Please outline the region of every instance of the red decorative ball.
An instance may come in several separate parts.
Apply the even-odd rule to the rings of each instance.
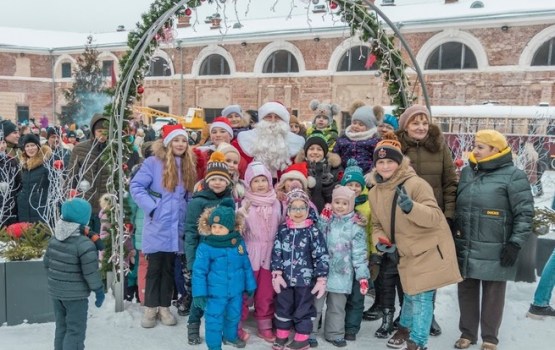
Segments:
[[[338,4],[336,2],[332,1],[331,1],[329,5],[330,9],[335,10],[338,6]]]
[[[188,7],[185,11],[185,15],[187,16],[191,16],[192,12],[193,11],[189,8]]]
[[[137,88],[137,93],[139,94],[143,94],[144,92],[144,87],[142,85],[138,85]]]
[[[79,194],[78,190],[74,189],[71,189],[68,194],[68,199],[74,198],[75,197],[79,195]]]
[[[459,158],[460,159],[456,159],[455,162],[454,161],[456,167],[459,168],[463,166],[464,165],[464,161],[463,160]]]
[[[58,170],[64,169],[63,168],[64,165],[62,160],[55,160],[53,163],[53,167]]]

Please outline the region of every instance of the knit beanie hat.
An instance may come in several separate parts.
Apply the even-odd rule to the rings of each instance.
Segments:
[[[216,150],[221,152],[224,156],[229,153],[236,153],[239,158],[240,161],[241,157],[241,156],[238,150],[232,145],[228,143],[224,142],[223,142],[219,144]]]
[[[73,198],[64,202],[61,207],[61,216],[64,221],[69,222],[77,223],[81,225],[88,225],[90,217],[92,212],[92,208],[89,202],[81,198]]]
[[[268,114],[273,113],[277,115],[285,122],[289,125],[290,119],[290,114],[287,109],[284,105],[278,102],[267,102],[258,109],[258,121],[263,120]]]
[[[168,147],[168,146],[172,140],[174,138],[179,135],[183,135],[187,140],[188,138],[187,132],[183,129],[183,126],[179,124],[171,125],[167,124],[162,127],[163,143],[164,147]]]
[[[291,204],[291,203],[297,200],[301,200],[302,201],[308,206],[310,205],[310,200],[308,195],[305,191],[300,188],[293,188],[286,194],[287,198],[287,206],[288,208]]]
[[[17,131],[18,131],[17,125],[15,124],[9,120],[4,120],[0,121],[0,131],[3,131],[4,138],[5,137]]]
[[[227,132],[233,137],[233,130],[231,124],[227,118],[221,116],[214,119],[210,126],[210,132],[211,134],[213,128],[218,127],[223,129]]]
[[[357,161],[352,158],[347,161],[347,166],[344,172],[343,176],[341,180],[341,185],[344,186],[351,182],[356,182],[360,184],[363,189],[365,188],[365,181],[363,171],[358,165]]]
[[[31,133],[24,136],[21,143],[24,146],[29,143],[31,143],[35,144],[40,148],[41,146],[39,137],[34,134]]]
[[[108,117],[107,117],[101,113],[95,113],[92,118],[90,122],[95,122],[91,125],[91,129],[94,135],[95,130],[98,128],[104,129],[108,129],[109,127],[109,121]]]
[[[309,136],[305,142],[304,148],[305,154],[311,146],[315,144],[321,147],[324,152],[324,157],[326,157],[328,153],[329,149],[329,147],[322,133],[320,132],[315,131]]]
[[[476,133],[475,138],[475,142],[479,142],[497,148],[501,151],[508,147],[508,143],[504,135],[495,130],[489,129],[485,130],[481,130]]]
[[[343,199],[347,201],[349,206],[348,207],[348,211],[349,213],[353,211],[354,209],[355,203],[355,199],[356,195],[354,191],[349,188],[345,186],[338,186],[333,190],[332,195],[332,200],[339,199]]]
[[[373,156],[373,160],[374,164],[380,159],[389,159],[393,160],[399,164],[403,161],[403,154],[401,151],[401,145],[394,133],[388,132],[383,136],[382,140],[376,146]]]
[[[77,136],[76,137],[76,132],[74,131],[68,131],[67,133],[67,137],[70,138],[76,138]]]
[[[251,122],[256,123],[259,121],[258,118],[258,111],[254,110],[248,110],[246,111],[250,116],[250,118]]]
[[[309,179],[308,172],[307,162],[301,162],[299,163],[295,163],[286,168],[282,174],[280,180],[282,183],[289,179],[299,180],[303,185],[304,188],[312,188],[316,185],[315,180],[312,176]]]
[[[270,171],[265,167],[263,163],[255,161],[253,161],[248,165],[244,175],[245,181],[250,188],[251,181],[256,177],[261,176],[265,176],[267,179],[270,186],[271,188],[272,184],[272,177]]]
[[[234,231],[235,225],[235,205],[233,199],[229,198],[224,198],[220,203],[212,212],[209,217],[208,220],[209,225],[219,224],[227,228],[230,232]]]
[[[236,105],[230,105],[226,107],[222,110],[222,116],[226,117],[227,118],[231,113],[235,113],[241,116],[242,114],[242,110],[240,105],[234,104]]]
[[[352,114],[351,121],[358,121],[365,125],[369,130],[377,126],[377,120],[375,116],[373,111],[373,107],[364,105],[364,103],[360,101],[356,101],[351,108]]]
[[[394,130],[398,130],[399,128],[399,123],[396,117],[390,114],[385,114],[383,121],[384,124],[387,124],[393,127]]]
[[[430,114],[428,110],[425,106],[419,105],[413,105],[405,110],[402,114],[399,119],[399,127],[400,131],[405,129],[407,124],[410,120],[413,117],[419,114],[424,114],[428,120],[429,122],[430,120]]]
[[[214,151],[210,157],[207,167],[206,173],[204,179],[207,184],[212,178],[219,177],[224,179],[227,181],[228,185],[232,182],[230,174],[228,168],[227,164],[225,162],[225,158],[224,154],[218,151]]]
[[[46,139],[49,139],[52,135],[60,136],[60,132],[54,127],[48,127],[46,130]]]
[[[333,120],[333,116],[340,112],[340,108],[338,105],[334,104],[330,104],[320,103],[320,101],[316,99],[315,99],[310,102],[309,107],[311,110],[315,112],[315,117],[314,119],[319,116],[323,116],[327,117],[329,124],[330,126]]]

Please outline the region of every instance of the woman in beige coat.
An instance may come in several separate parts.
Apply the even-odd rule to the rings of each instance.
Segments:
[[[388,346],[400,348],[406,343],[406,350],[420,350],[425,349],[429,334],[433,311],[433,298],[435,289],[462,281],[457,263],[455,249],[449,226],[435,199],[432,188],[426,181],[416,175],[415,171],[409,166],[410,160],[402,155],[399,143],[393,134],[387,134],[374,151],[374,169],[366,178],[374,186],[369,192],[368,198],[372,209],[373,229],[373,240],[379,251],[388,254],[398,254],[398,269],[404,291],[404,298],[399,331],[388,341]],[[391,227],[392,215],[394,215],[394,232]]]

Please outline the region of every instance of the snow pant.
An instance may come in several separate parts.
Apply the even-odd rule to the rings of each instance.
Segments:
[[[379,286],[379,291],[378,306],[383,309],[385,308],[394,309],[395,305],[395,296],[397,292],[399,303],[402,307],[404,294],[397,268],[396,262],[391,261],[388,257],[388,254],[384,254],[382,261],[382,265],[376,281],[376,285]]]
[[[541,307],[549,306],[552,293],[554,288],[555,282],[555,248],[552,253],[544,267],[541,277],[534,295],[533,305]]]
[[[289,330],[294,326],[296,333],[310,335],[312,328],[312,320],[316,315],[314,304],[314,296],[311,292],[312,287],[308,286],[304,287],[288,287],[284,289],[276,296],[275,303],[275,314],[274,323],[276,328],[282,330]]]
[[[322,316],[322,311],[323,307],[325,304],[327,296],[327,291],[322,297],[318,299],[318,298],[314,297],[314,305],[316,313],[316,315],[312,322],[312,331],[310,337],[311,338],[315,340],[319,332],[318,325],[319,327],[320,320]]]
[[[141,305],[144,305],[145,296],[146,282],[146,278],[148,266],[148,263],[142,251],[139,251],[139,263],[138,278],[137,282],[138,286],[138,292]]]
[[[157,252],[147,255],[148,264],[148,268],[146,276],[146,281],[145,300],[144,305],[147,307],[170,307],[173,294],[174,282],[174,273],[175,253],[171,252]]]
[[[344,325],[346,334],[357,334],[360,330],[361,323],[364,310],[364,301],[365,295],[360,293],[360,286],[359,282],[354,277],[353,280],[352,290],[351,294],[347,295],[347,299],[345,307],[345,316]]]
[[[242,293],[237,295],[228,297],[208,297],[205,316],[206,320],[205,325],[205,331],[206,343],[209,349],[220,349],[222,342],[222,337],[227,340],[234,342],[237,340],[237,330],[241,315],[241,310],[243,298]]]
[[[271,329],[272,327],[272,318],[274,314],[274,299],[275,293],[272,286],[272,280],[271,271],[262,268],[261,269],[253,272],[257,287],[257,288],[253,297],[255,310],[254,311],[254,316],[257,322],[257,326],[258,330]],[[241,321],[245,321],[248,317],[249,309],[249,299],[244,298],[242,306]]]
[[[324,325],[324,333],[325,339],[332,340],[344,338],[345,330],[345,307],[348,294],[328,292],[327,294],[326,303],[327,307]]]
[[[505,299],[506,285],[506,281],[487,281],[467,278],[458,284],[458,297],[460,312],[459,328],[461,332],[461,337],[476,342],[478,338],[478,328],[480,325],[482,340],[489,343],[498,344],[498,334],[502,319]],[[480,289],[482,289],[482,295],[480,301]]]
[[[197,307],[193,304],[191,304],[190,312],[189,314],[188,321],[188,325],[198,323],[199,325],[204,314],[204,310],[201,309]]]
[[[423,347],[424,349],[428,341],[433,315],[433,301],[435,290],[431,290],[413,295],[409,295],[405,293],[400,320],[400,326],[410,329],[410,339],[419,346]]]
[[[54,344],[54,350],[81,350],[85,348],[84,343],[86,335],[88,303],[88,299],[70,300],[63,300],[52,298],[56,325]]]
[[[183,271],[183,264],[182,257],[183,259],[183,254],[176,254],[175,257],[174,271],[174,275],[175,289],[178,295],[179,296],[183,296],[186,292],[185,279]]]

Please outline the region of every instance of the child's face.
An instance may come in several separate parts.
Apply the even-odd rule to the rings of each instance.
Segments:
[[[323,129],[324,129],[329,126],[329,121],[327,117],[322,115],[320,115],[316,117],[314,122],[315,126],[315,128],[320,130]]]
[[[307,219],[308,215],[309,208],[307,204],[303,201],[301,200],[295,200],[289,204],[288,211],[288,215],[291,220],[296,223],[301,223],[305,221]]]
[[[307,150],[306,155],[307,159],[311,162],[318,162],[324,159],[324,151],[319,145],[313,144]]]
[[[349,213],[350,212],[349,203],[348,201],[342,198],[334,198],[332,201],[332,210],[335,214],[340,215],[345,215]]]
[[[357,120],[353,120],[351,124],[351,131],[356,132],[360,132],[367,131],[368,129],[366,125],[361,122]]]
[[[230,143],[231,141],[231,136],[225,129],[218,127],[213,127],[210,133],[210,139],[216,147],[217,146],[223,142]]]
[[[296,123],[294,123],[290,124],[291,133],[292,132],[296,134],[299,134],[301,129],[300,130],[300,125]]]
[[[228,184],[228,183],[225,179],[218,176],[216,176],[211,178],[208,182],[208,187],[215,193],[222,193],[227,188]]]
[[[220,236],[227,235],[229,232],[229,230],[224,226],[223,225],[214,223],[214,224],[211,225],[211,231],[212,235]]]
[[[242,116],[237,113],[230,113],[227,117],[232,127],[232,128],[236,128],[241,127],[242,118],[240,117]]]
[[[395,130],[392,125],[382,122],[377,126],[377,127],[380,137],[382,137],[388,132],[394,132]]]
[[[269,190],[269,185],[268,180],[265,176],[261,175],[257,176],[251,180],[250,187],[252,192],[254,193],[258,193],[263,194],[268,192]]]
[[[171,140],[171,147],[172,153],[176,156],[182,156],[186,151],[188,146],[188,142],[186,137],[182,135],[178,135]]]
[[[375,165],[377,173],[385,180],[388,180],[392,176],[395,171],[399,167],[398,163],[390,159],[384,158],[386,159],[378,159],[378,160]]]
[[[362,191],[362,187],[360,183],[353,181],[350,182],[345,185],[354,192],[355,192],[356,197],[358,197]]]
[[[303,188],[303,186],[301,182],[299,180],[295,179],[287,179],[286,181],[285,179],[284,186],[285,192],[287,192],[291,191],[291,189],[294,183],[295,183],[299,186],[297,187]]]
[[[228,166],[229,172],[232,176],[236,174],[238,171],[238,167],[240,160],[240,159],[239,155],[234,152],[228,152],[225,156],[225,161]]]

